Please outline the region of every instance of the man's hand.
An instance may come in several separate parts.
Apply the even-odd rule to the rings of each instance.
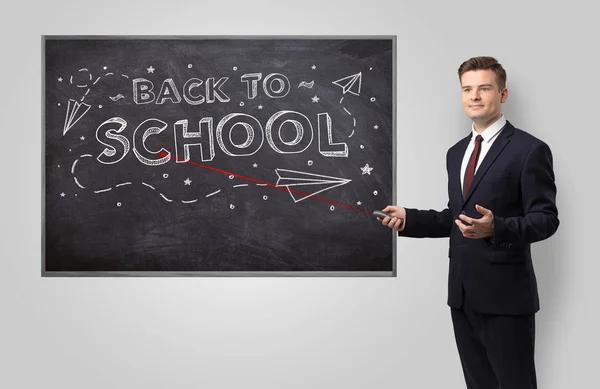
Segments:
[[[476,204],[476,210],[483,215],[480,219],[474,219],[462,214],[458,216],[460,220],[455,220],[464,237],[474,239],[490,237],[494,235],[494,216],[492,211]],[[470,224],[471,225],[467,225],[462,222]]]
[[[378,218],[378,220],[382,220],[382,224],[387,226],[399,232],[403,230],[405,225],[406,212],[403,207],[388,205],[381,211],[387,213],[391,216],[383,218],[385,219]]]

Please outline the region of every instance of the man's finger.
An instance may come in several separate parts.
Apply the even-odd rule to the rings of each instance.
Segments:
[[[395,224],[398,220],[396,217],[392,217],[388,223],[388,226],[391,228],[393,228]]]
[[[473,225],[479,219],[474,219],[467,216],[463,214],[460,214],[459,217],[461,220],[471,225]]]
[[[462,223],[461,221],[457,220],[456,219],[456,223],[461,231],[462,235],[469,238],[473,236],[476,232],[475,228],[472,226],[468,226]]]
[[[401,226],[403,222],[403,220],[402,218],[392,217],[392,218],[388,224],[389,227],[393,228]]]
[[[483,215],[487,215],[486,216],[491,214],[491,210],[484,208],[484,207],[477,204],[476,207],[477,211]]]
[[[464,236],[465,230],[468,227],[466,226],[459,220],[455,220],[455,222],[463,234]]]

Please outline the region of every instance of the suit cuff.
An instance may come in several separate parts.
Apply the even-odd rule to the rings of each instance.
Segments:
[[[494,235],[491,237],[489,239],[494,248],[499,248],[510,249],[514,244],[507,239],[507,230],[505,218],[494,216]]]
[[[404,229],[398,232],[398,236],[405,236],[409,237],[413,235],[415,229],[418,209],[405,208],[405,212]]]

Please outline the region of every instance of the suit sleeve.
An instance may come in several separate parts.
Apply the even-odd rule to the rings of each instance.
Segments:
[[[559,227],[558,211],[555,203],[556,193],[555,179],[553,169],[553,160],[551,151],[547,144],[542,142],[534,146],[526,157],[521,176],[521,191],[523,210],[523,216],[513,217],[494,217],[494,238],[495,242],[503,241],[512,243],[516,245],[524,245],[543,240],[553,235]]]
[[[448,204],[448,208],[441,211],[431,210],[421,210],[409,208],[405,208],[406,212],[405,227],[402,231],[398,232],[399,236],[419,238],[434,238],[449,237],[454,220]]]

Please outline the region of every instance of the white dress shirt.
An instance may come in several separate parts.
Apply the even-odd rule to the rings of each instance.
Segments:
[[[484,158],[487,153],[500,132],[505,127],[506,120],[503,114],[499,119],[491,125],[480,134],[483,138],[481,145],[480,153],[475,171],[476,173]],[[478,134],[475,129],[473,123],[472,128],[472,136],[463,158],[461,168],[461,172],[460,176],[461,182],[461,189],[463,188],[464,182],[464,177],[469,160],[475,145],[475,139]]]

